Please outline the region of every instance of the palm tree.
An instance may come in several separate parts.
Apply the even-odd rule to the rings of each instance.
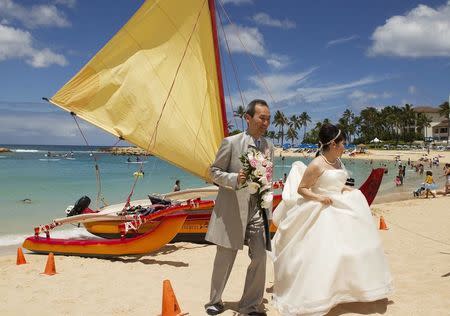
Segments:
[[[297,140],[298,138],[298,134],[296,129],[292,126],[290,126],[287,132],[287,138],[290,139],[292,144],[294,144],[294,140]]]
[[[411,140],[410,133],[411,126],[413,126],[415,117],[415,113],[413,109],[413,106],[409,104],[405,104],[405,106],[401,108],[402,112],[403,126],[403,137],[404,141]]]
[[[241,105],[239,106],[238,106],[237,110],[233,111],[234,118],[235,117],[239,117],[241,119],[242,127],[242,131],[244,131],[244,119],[246,112],[245,106]]]
[[[267,131],[267,137],[272,140],[272,143],[276,137],[276,135],[275,131]]]
[[[354,116],[353,112],[349,109],[346,109],[342,115],[342,116],[338,121],[339,124],[341,128],[349,137],[349,143],[351,140],[351,134],[350,130],[351,128],[351,124],[353,120]]]
[[[448,103],[447,101],[438,106],[440,107],[439,113],[440,115],[446,117],[448,121],[447,132],[447,145],[449,144],[450,136],[450,116],[449,101]]]
[[[227,128],[229,132],[233,129],[234,126],[231,121],[227,121]]]
[[[278,109],[276,113],[275,113],[273,122],[275,126],[280,128],[279,132],[281,133],[281,146],[283,146],[284,140],[284,126],[288,124],[289,122],[287,118],[284,114],[284,113],[279,110]]]
[[[294,131],[296,131],[302,127],[299,117],[295,115],[292,115],[289,119],[289,123],[288,123],[290,128],[294,129]],[[298,133],[296,138],[297,140],[298,138]]]
[[[303,139],[305,139],[306,133],[306,128],[308,123],[311,123],[311,117],[306,113],[308,112],[302,112],[299,117],[300,124],[304,127],[304,135]]]
[[[426,127],[430,127],[431,119],[424,114],[422,113],[417,113],[416,124],[417,129],[417,133],[422,133],[423,135],[423,131],[425,128],[425,136],[424,134],[425,139],[427,138]]]

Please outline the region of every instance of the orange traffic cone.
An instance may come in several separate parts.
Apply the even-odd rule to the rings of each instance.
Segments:
[[[26,261],[23,253],[22,248],[19,247],[17,250],[17,256],[16,265],[20,265],[28,263]]]
[[[45,269],[43,273],[41,274],[52,275],[56,274],[56,270],[55,266],[54,255],[53,253],[49,253]]]
[[[171,284],[169,280],[164,280],[163,283],[163,287],[162,308],[162,315],[160,316],[173,316],[182,315],[181,310],[178,303],[173,290],[171,286]]]
[[[388,228],[384,220],[383,216],[380,216],[380,220],[379,229],[382,230],[388,230]]]

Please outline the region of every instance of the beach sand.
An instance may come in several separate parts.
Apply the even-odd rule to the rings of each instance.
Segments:
[[[203,305],[208,299],[212,267],[215,250],[215,246],[186,243],[168,244],[158,252],[138,258],[101,259],[60,256],[55,257],[57,274],[53,276],[42,275],[47,257],[25,253],[28,265],[15,266],[16,255],[7,255],[0,257],[0,315],[157,315],[161,313],[162,281],[169,278],[183,312],[188,312],[192,315],[205,315]],[[379,215],[384,215],[389,230],[380,232],[394,279],[395,290],[388,299],[376,302],[343,304],[334,308],[328,315],[450,315],[450,228],[449,197],[439,197],[434,199],[418,199],[374,205],[372,209],[374,214],[374,225],[378,225]],[[245,249],[239,252],[223,298],[228,309],[222,315],[239,315],[234,311],[242,292],[246,269],[249,262]],[[278,315],[271,305],[271,291],[273,284],[273,266],[268,258],[265,304],[269,315]]]
[[[369,160],[382,160],[393,161],[398,154],[403,163],[406,163],[409,157],[413,161],[417,161],[421,158],[426,154],[429,159],[435,157],[439,157],[440,164],[450,163],[450,151],[436,151],[432,150],[428,155],[426,151],[418,150],[391,150],[373,149],[369,149],[366,153],[362,154],[358,154],[350,157],[349,154],[344,154],[341,158],[347,158]],[[281,155],[287,157],[315,157],[316,152],[308,153],[295,153],[290,150],[281,150],[280,148],[276,148],[274,155],[278,157]]]

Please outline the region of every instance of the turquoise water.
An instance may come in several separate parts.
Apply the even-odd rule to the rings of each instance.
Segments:
[[[33,226],[49,223],[54,218],[64,217],[66,207],[73,204],[79,198],[84,195],[88,195],[92,199],[91,208],[95,208],[95,201],[97,190],[93,158],[87,148],[82,146],[48,146],[0,145],[12,149],[12,153],[0,153],[0,247],[9,246],[20,243],[26,235],[33,235]],[[145,177],[138,179],[134,194],[133,199],[143,199],[150,193],[163,193],[171,191],[176,179],[180,179],[182,188],[205,186],[203,181],[155,157],[143,157]],[[131,190],[134,180],[133,173],[139,169],[139,164],[128,164],[126,156],[114,156],[106,153],[94,152],[100,168],[103,195],[109,203],[117,203],[125,201]],[[357,187],[366,179],[370,172],[372,165],[365,161],[343,159],[355,182]],[[288,173],[292,162],[299,158],[285,158],[284,162],[280,157],[276,157],[275,164],[275,179],[281,179],[284,173]],[[381,194],[395,190],[392,179],[395,173],[395,166],[392,162],[388,162],[389,173],[382,182]],[[61,155],[74,151],[74,160],[69,160],[62,157],[53,157],[56,161],[47,161],[45,155],[49,150],[54,155]],[[85,233],[82,229],[78,229],[68,226],[61,236],[76,236]],[[23,203],[23,199],[30,199],[32,203]],[[373,167],[381,166],[380,162],[374,162]],[[299,159],[308,164],[309,159]],[[414,183],[418,183],[422,177],[416,179]]]

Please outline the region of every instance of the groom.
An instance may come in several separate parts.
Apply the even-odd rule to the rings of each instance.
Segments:
[[[265,100],[253,100],[248,104],[245,116],[248,126],[247,131],[224,139],[219,149],[215,160],[210,169],[212,179],[220,187],[205,239],[217,245],[217,250],[214,262],[211,285],[210,300],[205,306],[207,315],[216,315],[225,311],[221,297],[233,266],[237,251],[243,248],[244,242],[249,248],[249,255],[251,262],[247,270],[244,291],[239,304],[239,312],[248,315],[267,315],[259,310],[263,298],[265,282],[266,264],[266,241],[268,232],[265,228],[264,219],[270,217],[270,209],[259,210],[257,206],[257,196],[248,194],[247,189],[239,189],[246,180],[239,157],[251,147],[256,148],[273,161],[273,144],[263,137],[270,124],[270,110]]]

